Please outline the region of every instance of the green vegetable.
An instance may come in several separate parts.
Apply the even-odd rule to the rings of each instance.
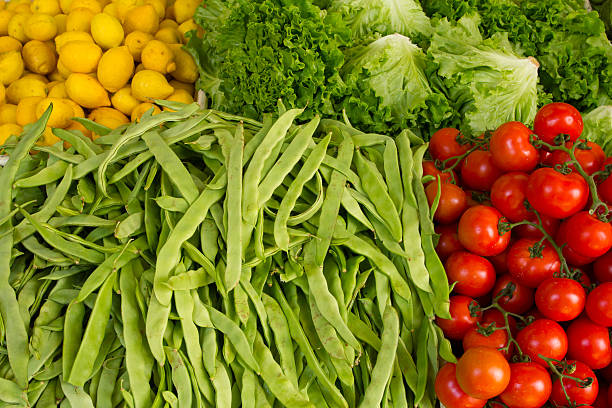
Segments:
[[[603,148],[607,155],[612,154],[612,105],[603,105],[582,116],[584,124],[583,134],[580,136],[599,144]]]

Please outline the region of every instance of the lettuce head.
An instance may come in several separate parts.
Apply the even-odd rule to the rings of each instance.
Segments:
[[[582,116],[583,117],[584,127],[583,132],[581,136],[598,144],[603,148],[607,155],[612,155],[612,105],[603,105]]]

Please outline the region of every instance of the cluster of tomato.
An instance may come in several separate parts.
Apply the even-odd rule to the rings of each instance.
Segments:
[[[446,408],[506,407],[511,408],[566,407],[612,407],[612,351],[609,329],[612,325],[612,227],[610,223],[612,198],[612,161],[597,144],[581,139],[583,124],[579,111],[567,104],[553,103],[543,107],[536,115],[533,131],[520,122],[507,122],[492,132],[475,137],[464,136],[457,129],[443,128],[432,136],[429,151],[432,159],[423,163],[427,196],[434,213],[439,238],[436,249],[445,266],[449,282],[454,286],[450,302],[450,319],[437,318],[436,322],[451,341],[458,360],[440,367],[435,383],[436,394]]]

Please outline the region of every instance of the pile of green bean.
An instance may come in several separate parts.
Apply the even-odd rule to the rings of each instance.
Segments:
[[[0,174],[0,407],[134,407],[138,408],[247,407],[435,407],[433,380],[440,358],[454,360],[449,345],[433,322],[434,315],[448,316],[449,286],[441,263],[434,251],[435,233],[422,182],[422,161],[427,145],[407,130],[395,137],[362,133],[343,122],[315,119],[298,125],[301,110],[285,110],[279,102],[279,112],[259,122],[189,105],[160,101],[170,110],[114,130],[83,120],[100,137],[93,142],[77,131],[53,130],[66,143],[48,147],[36,145],[51,111],[3,147],[10,158]]]

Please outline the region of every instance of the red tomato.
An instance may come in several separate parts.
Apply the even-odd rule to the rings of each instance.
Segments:
[[[493,163],[504,172],[515,171],[529,172],[535,168],[539,160],[539,155],[538,151],[530,142],[530,137],[534,133],[521,122],[512,121],[500,125],[492,134],[489,144],[489,148],[492,155]]]
[[[605,367],[612,362],[612,348],[607,328],[596,324],[586,317],[581,317],[571,322],[567,329],[568,343],[568,358],[581,361],[588,365],[592,369],[600,369]]]
[[[598,183],[598,192],[600,199],[608,204],[612,204],[612,175],[602,180],[600,176],[596,179]],[[612,156],[606,159],[602,165],[602,170],[604,170],[606,166],[612,164]]]
[[[508,345],[508,337],[506,329],[496,330],[487,335],[479,333],[477,327],[473,327],[467,331],[463,339],[463,349],[466,350],[476,347],[488,347],[501,351],[505,358],[508,360],[512,353],[512,346],[507,351],[500,350]],[[487,328],[491,326],[500,328],[504,326],[502,323],[499,327],[497,322],[490,322],[486,323],[481,323],[482,327]]]
[[[566,241],[569,247],[582,256],[596,258],[606,253],[612,246],[612,224],[600,221],[597,217],[590,215],[588,211],[581,211],[565,221],[568,231],[572,231],[566,237]]]
[[[435,225],[435,231],[439,236],[438,242],[435,249],[440,259],[444,261],[453,253],[460,250],[464,249],[458,239],[458,224],[453,224],[451,225]]]
[[[456,374],[456,365],[453,363],[447,363],[441,367],[437,374],[434,386],[436,395],[442,404],[448,408],[482,408],[486,404],[487,400],[477,399],[469,396],[461,389],[457,381]]]
[[[567,245],[564,245],[562,249],[563,256],[565,257],[568,264],[574,266],[581,266],[589,264],[593,262],[596,258],[588,257],[584,256],[578,253]],[[567,243],[567,236],[571,235],[572,231],[568,229],[568,224],[564,220],[559,226],[559,228],[555,237],[555,241],[558,245],[562,245]]]
[[[525,193],[529,176],[525,173],[517,172],[512,172],[500,176],[494,183],[491,188],[491,199],[493,206],[499,210],[510,222],[517,222],[526,219],[532,214],[525,206],[526,197]]]
[[[573,173],[564,175],[551,168],[541,168],[534,171],[529,177],[526,192],[527,199],[534,209],[541,213],[554,218],[565,218],[581,210],[587,202],[589,194],[588,184],[579,174]]]
[[[505,250],[505,251],[499,254],[494,256],[488,257],[489,261],[493,264],[496,274],[502,274],[507,273],[508,269],[507,268],[507,257],[508,249]]]
[[[509,243],[511,234],[508,232],[500,235],[498,227],[501,221],[505,220],[499,212],[495,208],[481,205],[467,209],[460,218],[458,232],[458,238],[462,245],[468,250],[482,256],[494,256],[504,251]]]
[[[550,165],[550,161],[552,157],[552,152],[546,149],[542,148],[540,150],[539,148],[540,159],[539,161],[541,163],[539,164]]]
[[[444,128],[435,132],[432,136],[429,143],[429,151],[433,159],[443,161],[450,158],[464,154],[469,150],[470,146],[469,144],[461,144],[457,141],[460,131],[454,128]],[[457,160],[450,160],[446,165],[452,165]]]
[[[539,239],[543,236],[540,230],[535,227],[530,225],[524,224],[513,228],[513,235],[520,238],[530,238]],[[554,237],[559,227],[560,220],[555,218],[550,217],[540,213],[540,218],[544,229],[550,236]],[[531,211],[526,220],[535,223],[539,222],[536,215]]]
[[[494,296],[495,296],[511,282],[516,286],[512,297],[505,296],[499,299],[499,305],[507,311],[518,314],[526,313],[534,304],[533,289],[530,288],[517,283],[515,279],[508,274],[499,276],[492,291]]]
[[[479,297],[489,292],[492,288],[495,282],[495,271],[492,264],[486,258],[464,251],[458,251],[449,256],[446,262],[445,267],[450,284],[457,282],[453,289],[459,294],[474,297]]]
[[[468,201],[468,207],[473,207],[479,205],[484,205],[491,206],[492,204],[488,193],[482,191],[472,190],[465,190],[468,198],[467,203]]]
[[[455,180],[457,180],[457,178],[454,171],[452,170],[448,172],[444,172],[440,170],[436,167],[434,162],[429,160],[424,160],[422,166],[423,164],[423,176],[431,175],[436,179],[438,175],[443,183],[451,183]],[[431,181],[426,183],[427,186]]]
[[[505,322],[503,314],[497,309],[489,309],[484,312],[482,317],[481,324],[485,325],[489,323],[495,323],[497,327],[505,327]],[[511,315],[507,315],[508,322],[511,332],[514,336],[518,330],[516,320]]]
[[[612,385],[611,383],[608,389],[607,396],[608,405],[612,405]]]
[[[549,374],[543,367],[535,363],[528,362],[526,363],[516,363],[510,364],[510,368],[511,372],[509,385],[500,396],[501,401],[509,408],[540,408],[545,404],[551,394],[552,386],[552,382]]]
[[[591,175],[600,169],[606,157],[605,153],[601,147],[595,143],[588,141],[587,145],[589,149],[581,149],[580,147],[576,148],[575,153],[576,159],[586,173]],[[553,152],[549,162],[551,166],[560,165],[571,160],[570,156],[565,151],[557,150]],[[566,148],[571,148],[574,143],[566,143]],[[573,163],[568,166],[573,170],[575,170],[575,166]]]
[[[570,360],[566,363],[574,365],[575,371],[563,370],[563,374],[571,375],[573,377],[581,379],[591,378],[593,380],[591,386],[583,387],[574,380],[564,379],[563,386],[558,378],[553,383],[550,401],[564,407],[567,403],[567,399],[563,391],[564,387],[567,394],[572,401],[577,404],[591,404],[595,402],[599,390],[599,386],[597,378],[591,369],[585,364],[579,361]]]
[[[510,275],[519,283],[527,287],[536,288],[540,283],[549,278],[552,278],[555,273],[559,272],[561,263],[555,250],[545,241],[539,254],[532,254],[534,246],[539,242],[536,239],[522,238],[511,245],[508,252],[508,257],[507,264]]]
[[[469,297],[460,295],[450,296],[450,311],[451,319],[444,319],[436,316],[436,323],[442,330],[446,338],[457,340],[462,340],[466,332],[477,324],[482,317],[480,313],[477,317],[472,317],[468,307],[473,303],[478,304],[475,300]]]
[[[438,206],[434,215],[434,220],[446,224],[456,221],[461,215],[467,207],[467,197],[464,191],[456,185],[448,183],[442,183],[439,191],[441,192]],[[438,182],[432,182],[425,189],[425,191],[429,205],[432,206],[438,191]]]
[[[593,272],[596,279],[600,282],[612,282],[612,251],[608,251],[607,253],[596,259],[593,265]]]
[[[579,111],[569,104],[558,102],[544,105],[537,113],[534,120],[534,130],[541,140],[550,144],[554,144],[554,140],[557,135],[566,134],[570,136],[570,141],[576,141],[580,136],[583,129],[583,121]]]
[[[612,282],[605,282],[593,289],[587,296],[585,309],[588,316],[594,323],[607,327],[612,327]]]
[[[492,348],[484,347],[475,347],[466,350],[457,363],[456,368],[456,376],[461,389],[474,398],[485,399],[492,398],[502,393],[509,383],[510,377],[510,367],[507,361],[504,357],[501,352]]]
[[[565,357],[568,349],[568,339],[564,330],[557,322],[549,319],[539,319],[527,326],[518,333],[516,340],[522,352],[530,357],[531,361],[540,364],[544,367],[548,367],[547,363],[539,357],[540,354],[545,357],[561,360]]]
[[[584,308],[586,297],[586,292],[580,283],[574,280],[565,278],[549,278],[541,283],[538,287],[535,294],[535,302],[538,309],[545,317],[557,321],[567,321],[572,320],[581,314]]]
[[[608,403],[608,387],[604,386],[604,384],[600,384],[599,391],[596,401],[592,404],[592,408],[609,408]]]
[[[461,178],[464,185],[468,188],[485,191],[485,190],[489,190],[495,181],[503,173],[500,169],[496,167],[492,160],[492,156],[489,151],[477,150],[471,153],[466,157],[461,165]]]

